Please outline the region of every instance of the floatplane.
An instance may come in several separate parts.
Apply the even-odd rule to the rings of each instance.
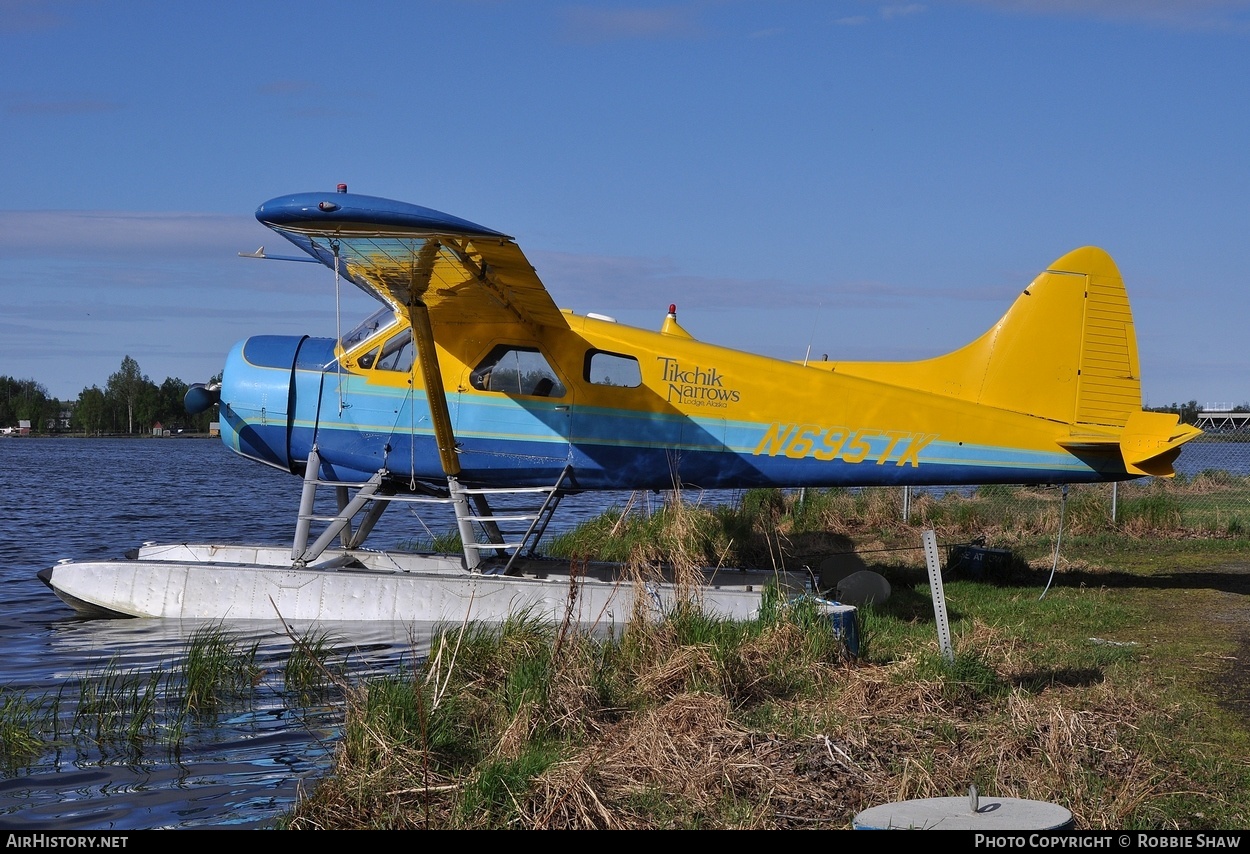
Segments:
[[[422,621],[499,620],[518,613],[595,623],[670,608],[679,592],[673,577],[631,584],[619,566],[546,559],[536,548],[562,497],[581,491],[1083,483],[1170,476],[1182,445],[1200,432],[1172,415],[1143,410],[1133,317],[1119,270],[1105,251],[1090,246],[1067,253],[1026,284],[1004,316],[978,339],[943,356],[912,362],[778,360],[698,341],[682,327],[671,304],[656,331],[559,308],[512,236],[436,210],[346,191],[280,196],[259,206],[256,219],[306,253],[301,256],[241,255],[317,262],[382,303],[377,311],[339,339],[261,335],[234,345],[218,382],[191,386],[185,404],[193,414],[217,405],[222,440],[233,452],[303,479],[292,545],[148,543],[118,560],[61,562],[38,573],[63,601],[86,614],[163,618]],[[436,501],[452,508],[462,551],[442,554],[366,549],[366,538],[387,506]],[[698,580],[701,602],[709,611],[735,619],[753,616],[770,585],[787,595],[824,595],[807,572],[706,568]],[[499,511],[508,494],[533,498],[532,511]]]

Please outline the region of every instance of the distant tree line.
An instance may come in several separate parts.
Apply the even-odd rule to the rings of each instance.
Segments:
[[[92,386],[82,390],[75,401],[63,401],[51,397],[43,385],[34,380],[0,376],[0,427],[15,427],[28,420],[33,433],[74,433],[92,435],[132,435],[149,433],[158,422],[164,429],[206,432],[217,416],[215,407],[194,417],[185,412],[183,399],[190,385],[177,378],[167,377],[159,386],[142,373],[136,360],[126,355],[117,371],[110,375],[105,387]]]

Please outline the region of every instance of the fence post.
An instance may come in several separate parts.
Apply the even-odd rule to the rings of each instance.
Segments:
[[[943,659],[949,664],[953,664],[954,657],[941,573],[941,563],[935,530],[927,529],[921,534],[928,572],[940,648]]]

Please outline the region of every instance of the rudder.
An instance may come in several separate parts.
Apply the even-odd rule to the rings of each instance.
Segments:
[[[1062,256],[1030,284],[996,326],[988,332],[988,351],[978,354],[987,360],[978,402],[1069,424],[1122,428],[1132,413],[1141,410],[1140,368],[1132,313],[1121,275],[1108,253],[1096,247],[1086,246]]]

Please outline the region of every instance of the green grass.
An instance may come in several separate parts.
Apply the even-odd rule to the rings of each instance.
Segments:
[[[87,675],[79,681],[79,694],[73,706],[74,716],[71,729],[99,744],[115,741],[137,745],[145,735],[154,733],[158,726],[156,713],[161,683],[160,673],[125,670],[113,662],[108,662],[100,671]]]
[[[264,684],[266,671],[257,660],[258,642],[248,642],[220,624],[197,629],[186,643],[182,653],[166,665],[149,668],[129,668],[110,660],[94,670],[80,674],[53,694],[38,695],[0,688],[0,764],[8,775],[15,775],[45,755],[72,745],[86,752],[105,752],[137,761],[153,750],[176,754],[191,728],[211,727],[221,714],[249,707],[262,691],[275,690]],[[344,688],[341,666],[330,662],[341,654],[328,635],[311,632],[296,641],[284,662],[284,689],[293,704],[319,701]]]
[[[0,764],[6,773],[13,774],[19,768],[37,758],[45,748],[45,733],[51,728],[51,720],[46,710],[46,705],[41,698],[31,698],[23,693],[0,688]]]
[[[290,652],[285,660],[283,670],[283,683],[286,691],[307,703],[340,689],[346,679],[345,669],[340,665],[331,664],[337,657],[342,641],[329,633],[312,628],[299,637],[295,638]],[[255,673],[255,669],[249,668],[249,672]]]
[[[186,711],[194,716],[216,713],[226,702],[250,696],[261,675],[261,670],[256,661],[259,643],[243,644],[232,632],[220,625],[212,625],[197,630],[187,644],[185,660],[178,675],[177,688],[181,689]]]

